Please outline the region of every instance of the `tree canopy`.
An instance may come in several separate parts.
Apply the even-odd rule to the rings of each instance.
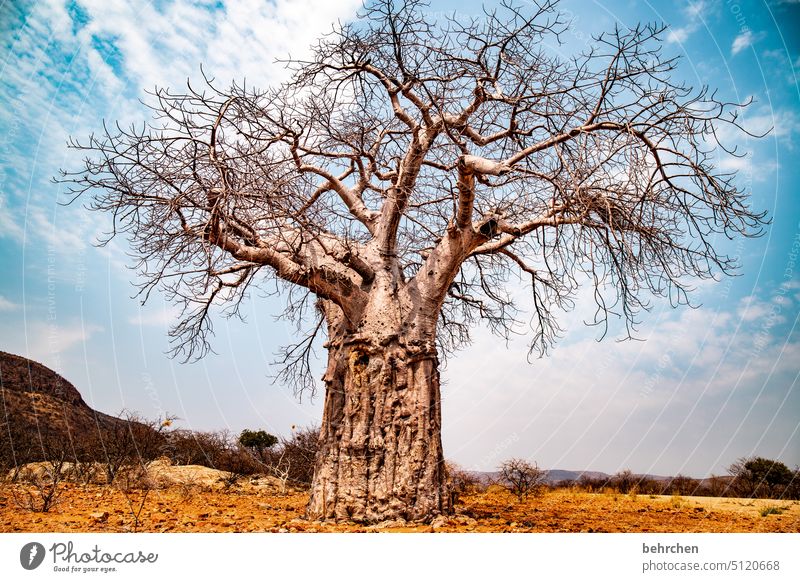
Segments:
[[[239,436],[238,441],[243,447],[255,449],[256,451],[261,452],[272,447],[278,443],[278,438],[275,436],[263,430],[254,431],[249,429],[244,429]]]
[[[498,4],[479,17],[430,15],[420,0],[367,2],[357,19],[340,25],[317,42],[309,60],[287,60],[292,79],[276,87],[258,88],[244,82],[223,87],[210,78],[181,92],[159,87],[150,100],[154,121],[133,127],[107,126],[105,133],[71,145],[89,153],[84,169],[65,175],[76,195],[92,190],[93,207],[113,215],[113,231],[131,238],[145,299],[156,285],[185,309],[172,331],[174,353],[190,358],[204,355],[212,329],[210,314],[215,306],[228,316],[239,314],[241,302],[253,288],[285,296],[287,318],[315,320],[308,338],[288,348],[283,361],[302,387],[313,387],[307,363],[312,337],[326,328],[309,300],[320,299],[344,321],[358,321],[376,287],[387,284],[375,274],[391,269],[394,288],[403,288],[421,310],[434,313],[435,339],[443,355],[470,341],[470,328],[479,320],[504,337],[519,327],[521,313],[506,285],[512,276],[521,276],[530,289],[531,350],[544,351],[558,336],[557,310],[570,308],[580,284],[589,284],[597,307],[592,324],[606,325],[610,313],[622,317],[631,334],[651,295],[668,297],[673,304],[687,303],[694,280],[733,271],[737,261],[720,250],[719,238],[758,234],[765,215],[750,208],[734,174],[717,169],[713,161],[724,126],[744,131],[737,120],[742,104],[726,101],[705,86],[695,89],[672,79],[678,61],[663,54],[660,38],[666,27],[652,24],[612,30],[570,59],[549,49],[569,27],[553,1]]]

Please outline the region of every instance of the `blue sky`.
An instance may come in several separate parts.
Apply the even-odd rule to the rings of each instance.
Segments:
[[[731,136],[748,155],[741,159],[720,155],[720,166],[739,170],[740,183],[752,193],[753,206],[769,210],[774,221],[763,238],[723,244],[742,259],[740,277],[699,285],[695,299],[700,308],[675,310],[658,301],[643,319],[638,342],[597,341],[597,331],[583,325],[591,305],[579,299],[575,311],[560,315],[566,334],[548,357],[527,363],[525,342],[506,344],[479,332],[475,344],[447,363],[443,373],[443,427],[445,456],[469,468],[491,470],[508,456],[528,457],[544,467],[695,475],[721,474],[735,458],[757,454],[800,464],[800,339],[797,328],[800,299],[800,168],[797,162],[800,144],[800,2],[705,1],[664,6],[642,2],[561,2],[573,23],[558,50],[566,54],[591,44],[591,34],[641,21],[668,23],[664,51],[684,57],[676,74],[694,86],[709,84],[734,101],[755,100],[743,115],[744,126],[757,133],[773,128],[765,139]],[[274,318],[281,306],[272,299],[252,297],[245,307],[246,322],[217,320],[213,354],[196,364],[182,364],[167,357],[167,330],[175,311],[157,295],[144,307],[133,296],[131,261],[122,239],[100,249],[92,244],[109,225],[108,217],[87,212],[79,203],[65,207],[62,189],[49,180],[62,168],[75,168],[79,160],[65,147],[68,135],[83,139],[105,120],[131,122],[148,118],[139,101],[152,86],[180,86],[199,75],[199,65],[222,81],[242,78],[262,87],[280,80],[284,72],[272,61],[290,52],[297,56],[336,19],[352,17],[357,1],[164,0],[152,3],[115,0],[0,1],[0,349],[38,359],[68,377],[95,408],[112,413],[126,407],[148,416],[176,414],[181,426],[202,430],[259,427],[279,434],[320,420],[322,398],[297,400],[288,389],[269,380],[276,349],[292,337],[293,328]],[[480,3],[432,1],[430,11],[480,12]]]

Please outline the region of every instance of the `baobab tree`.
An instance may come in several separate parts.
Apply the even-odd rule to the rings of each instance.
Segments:
[[[672,80],[677,62],[662,55],[659,25],[620,29],[596,38],[592,48],[568,60],[548,49],[568,27],[552,1],[504,3],[476,18],[431,16],[419,0],[368,2],[357,18],[318,40],[307,60],[289,60],[290,80],[263,91],[243,83],[221,88],[204,74],[202,88],[191,84],[180,94],[161,88],[152,94],[153,121],[127,129],[118,125],[73,146],[88,151],[85,168],[65,176],[76,196],[91,190],[92,207],[113,215],[113,235],[124,233],[138,258],[144,299],[157,286],[183,307],[183,316],[171,331],[175,354],[200,358],[209,347],[212,311],[234,315],[253,286],[285,294],[287,315],[307,324],[308,335],[285,350],[283,375],[301,389],[314,388],[309,359],[314,336],[326,335],[325,403],[307,517],[372,521],[399,518],[421,520],[450,511],[442,452],[439,360],[470,340],[470,329],[479,321],[501,336],[516,328],[524,311],[530,315],[531,350],[545,351],[558,335],[557,312],[570,308],[578,286],[589,285],[597,305],[594,323],[605,324],[610,313],[620,317],[631,331],[652,294],[685,304],[693,280],[733,270],[736,262],[719,250],[717,238],[757,235],[765,215],[752,211],[734,176],[715,170],[716,134],[723,125],[738,127],[739,104],[723,102],[705,87],[696,90]],[[507,285],[516,272],[531,289],[528,310],[516,306]]]

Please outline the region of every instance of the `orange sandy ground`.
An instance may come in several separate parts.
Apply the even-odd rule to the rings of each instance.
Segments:
[[[67,482],[56,506],[45,514],[19,508],[21,485],[0,484],[0,532],[122,532],[137,531],[160,532],[318,532],[410,531],[475,532],[800,532],[800,502],[787,501],[608,494],[591,494],[569,490],[557,490],[520,502],[495,486],[484,492],[463,496],[456,508],[456,514],[433,525],[388,523],[370,527],[351,523],[316,523],[301,519],[308,494],[295,491],[282,494],[274,490],[240,485],[226,491],[193,489],[177,486],[150,491],[136,525],[134,517],[141,492],[125,494],[115,488],[98,485],[78,485]],[[776,512],[762,517],[763,510],[770,507]]]

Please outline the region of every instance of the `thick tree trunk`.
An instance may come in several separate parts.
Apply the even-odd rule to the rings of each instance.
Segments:
[[[449,513],[451,508],[447,487],[440,434],[441,421],[438,361],[434,349],[406,345],[394,335],[380,342],[366,341],[362,338],[333,338],[329,348],[329,363],[325,377],[326,398],[315,471],[307,513],[309,519],[343,519],[361,522],[377,522],[389,519],[428,520],[437,515]]]

